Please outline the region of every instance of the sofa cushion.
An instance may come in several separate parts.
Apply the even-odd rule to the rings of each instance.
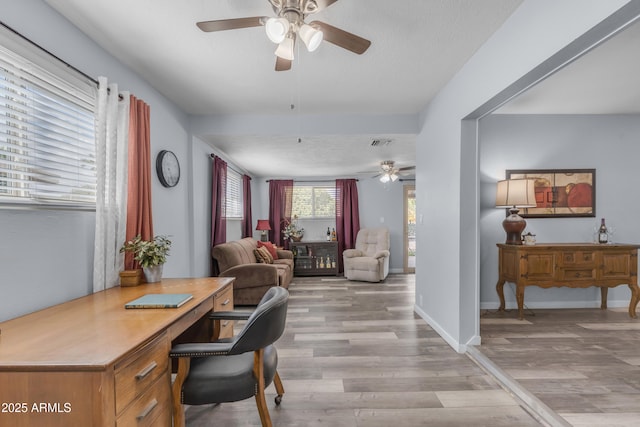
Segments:
[[[266,242],[258,241],[257,244],[258,248],[263,247],[265,247],[269,252],[274,260],[278,258],[277,249],[274,244],[270,242]]]
[[[266,247],[259,247],[254,250],[254,252],[255,256],[258,263],[273,264],[274,261],[273,258]]]

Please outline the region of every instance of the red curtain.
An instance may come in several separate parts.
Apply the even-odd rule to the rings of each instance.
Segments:
[[[213,162],[212,185],[212,195],[211,199],[212,203],[211,214],[211,248],[219,244],[226,242],[226,193],[227,171],[227,163],[218,157],[214,157]]]
[[[269,232],[269,240],[279,246],[284,246],[282,231],[284,227],[283,221],[287,220],[291,220],[293,188],[293,180],[271,180],[269,184],[269,199],[270,203],[269,210],[269,220],[271,228]]]
[[[338,242],[338,250],[339,272],[344,271],[342,254],[345,249],[351,249],[355,248],[355,243],[358,231],[360,230],[357,182],[355,179],[338,179],[336,182],[336,231]]]
[[[247,175],[243,175],[243,208],[244,210],[243,214],[242,233],[242,237],[250,237],[253,235],[252,222],[251,195],[251,177]]]
[[[128,195],[126,237],[127,241],[139,235],[145,240],[151,240],[153,236],[152,205],[151,198],[151,167],[150,144],[150,106],[143,101],[131,95],[130,101],[128,164]],[[131,269],[138,268],[137,263],[133,259],[133,254],[127,253],[125,257],[125,269]]]

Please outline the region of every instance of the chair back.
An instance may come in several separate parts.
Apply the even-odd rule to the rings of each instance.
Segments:
[[[285,326],[289,293],[285,288],[279,287],[272,287],[265,294],[250,317],[242,330],[235,338],[235,343],[229,353],[230,355],[244,353],[250,351],[255,351],[265,347],[275,342],[283,334]]]
[[[355,248],[363,252],[370,257],[376,254],[377,252],[390,249],[390,241],[389,230],[386,228],[380,227],[378,228],[364,228],[359,230],[356,239]]]

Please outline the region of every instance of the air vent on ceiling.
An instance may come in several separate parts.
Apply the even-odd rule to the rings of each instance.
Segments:
[[[373,139],[371,143],[371,146],[374,147],[381,147],[390,145],[392,143],[392,139]]]

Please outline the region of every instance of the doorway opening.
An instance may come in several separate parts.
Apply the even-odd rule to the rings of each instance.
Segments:
[[[415,192],[415,185],[405,185],[403,188],[404,212],[404,273],[415,273],[416,257],[416,215]]]

